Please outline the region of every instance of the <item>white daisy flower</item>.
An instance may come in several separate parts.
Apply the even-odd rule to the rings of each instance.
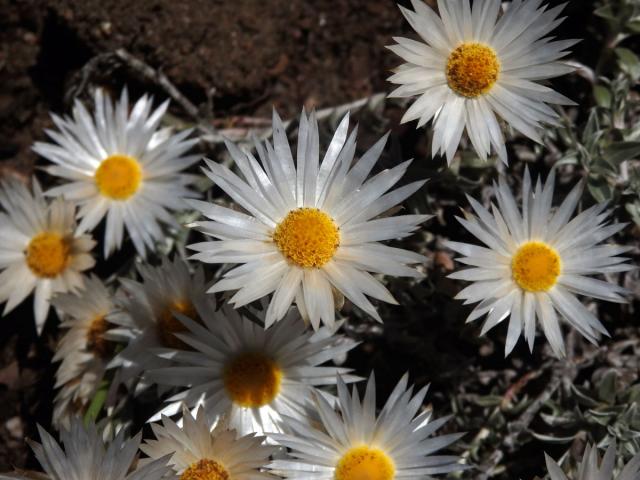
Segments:
[[[120,279],[123,291],[117,298],[118,309],[108,317],[108,321],[118,326],[107,333],[108,338],[125,343],[126,347],[118,353],[111,365],[121,367],[121,379],[125,382],[134,379],[140,380],[136,387],[138,392],[148,386],[144,374],[150,369],[165,365],[169,362],[156,355],[153,350],[160,348],[184,348],[188,347],[174,334],[186,331],[186,327],[173,315],[178,312],[195,319],[202,318],[215,310],[215,300],[213,296],[207,295],[203,270],[199,266],[191,275],[188,265],[180,258],[176,256],[173,260],[163,259],[161,265],[156,267],[145,264],[138,265],[137,269],[143,282],[125,278]]]
[[[616,464],[616,445],[613,441],[607,449],[601,462],[596,447],[591,445],[587,445],[584,452],[582,461],[580,462],[576,475],[567,477],[560,467],[555,461],[545,454],[545,458],[548,472],[551,480],[595,480],[628,480],[637,480],[640,476],[640,454],[637,454],[629,461],[618,475],[614,477],[614,471]]]
[[[228,430],[221,421],[212,432],[202,409],[199,410],[195,419],[186,408],[183,413],[182,425],[180,426],[167,417],[162,418],[163,425],[153,423],[151,426],[157,440],[147,440],[140,446],[140,450],[149,456],[150,460],[144,459],[143,463],[171,454],[170,464],[182,480],[246,480],[273,479],[274,477],[263,470],[269,462],[269,456],[274,452],[275,448],[263,444],[264,437],[251,434],[237,438],[235,430]]]
[[[548,104],[571,105],[572,100],[537,82],[571,72],[575,69],[560,60],[578,40],[552,41],[554,37],[544,37],[563,21],[559,16],[565,5],[547,9],[542,0],[513,0],[500,18],[501,0],[474,0],[472,9],[469,0],[438,0],[439,16],[421,0],[411,0],[414,11],[400,7],[403,14],[425,43],[401,37],[393,38],[398,44],[388,47],[407,62],[399,67],[389,81],[400,86],[391,93],[390,97],[419,97],[402,117],[402,122],[418,120],[418,128],[434,118],[433,155],[445,154],[450,164],[465,129],[478,155],[485,160],[493,148],[503,162],[508,163],[505,142],[496,114],[515,129],[537,142],[541,142],[539,129],[545,124],[558,125],[558,115]]]
[[[209,291],[238,290],[230,301],[237,308],[274,292],[266,317],[266,327],[283,317],[294,300],[316,330],[321,322],[331,327],[335,324],[334,288],[371,316],[381,322],[378,312],[365,295],[391,303],[397,304],[389,291],[368,272],[399,276],[419,277],[420,273],[409,265],[424,262],[424,257],[412,252],[382,245],[381,241],[406,237],[430,216],[412,215],[377,218],[418,190],[425,182],[421,180],[389,192],[405,173],[410,163],[406,162],[366,180],[384,147],[386,136],[379,141],[353,165],[356,137],[355,128],[347,139],[349,114],[341,122],[320,164],[318,127],[314,112],[309,117],[302,111],[298,133],[297,162],[295,166],[282,121],[274,110],[273,119],[274,145],[254,143],[261,163],[249,152],[244,152],[228,141],[227,146],[244,179],[224,166],[207,160],[206,174],[248,213],[243,213],[220,206],[199,201],[188,202],[211,220],[197,223],[204,233],[217,239],[189,246],[200,253],[192,257],[209,263],[239,263],[244,264],[226,273]]]
[[[74,218],[76,206],[59,198],[48,204],[43,195],[39,183],[34,179],[31,191],[24,185],[17,181],[4,182],[0,184],[0,205],[5,212],[0,212],[0,271],[0,302],[6,302],[3,315],[10,312],[35,290],[34,303],[34,311],[37,331],[41,332],[49,311],[51,297],[56,293],[73,292],[83,288],[84,276],[80,273],[93,267],[95,262],[90,253],[96,242],[88,235],[78,235]]]
[[[167,464],[167,457],[134,470],[134,462],[140,442],[140,434],[131,439],[125,439],[123,430],[110,442],[105,442],[95,425],[90,424],[85,427],[81,419],[77,417],[72,420],[70,429],[63,429],[60,433],[62,448],[40,425],[38,428],[42,444],[29,441],[38,461],[50,480],[83,480],[90,479],[113,480],[175,480],[172,470]]]
[[[115,344],[107,339],[105,335],[110,326],[106,318],[114,310],[113,295],[98,277],[92,276],[86,280],[85,289],[75,294],[63,294],[56,296],[52,303],[56,309],[64,315],[60,327],[67,330],[58,345],[52,361],[61,361],[57,371],[55,388],[61,388],[54,401],[53,423],[57,427],[70,428],[70,420],[73,416],[84,413],[99,387],[108,363],[114,355]]]
[[[149,377],[160,385],[187,387],[183,391],[168,399],[169,405],[150,420],[157,420],[161,414],[173,415],[179,412],[182,403],[194,409],[202,404],[208,418],[212,421],[223,416],[228,419],[229,427],[237,430],[240,435],[251,433],[278,432],[281,428],[281,417],[285,415],[300,419],[307,417],[306,406],[316,386],[335,385],[337,374],[346,375],[346,380],[353,381],[358,379],[348,374],[349,369],[321,365],[346,353],[354,347],[354,343],[323,328],[316,332],[306,331],[304,325],[293,312],[272,328],[268,329],[243,317],[230,307],[203,317],[204,327],[181,314],[177,315],[190,331],[176,336],[196,351],[167,351],[165,356],[178,364],[150,372]]]
[[[555,174],[552,170],[545,186],[539,179],[534,190],[527,170],[523,182],[522,209],[518,208],[513,195],[503,177],[494,188],[499,207],[492,204],[492,213],[469,196],[468,200],[479,218],[472,216],[467,220],[458,218],[463,226],[487,246],[481,247],[464,243],[448,242],[448,247],[464,256],[458,261],[474,267],[451,274],[451,278],[474,282],[456,296],[467,304],[479,302],[466,321],[472,321],[488,314],[482,330],[483,334],[510,316],[505,352],[505,356],[510,353],[523,330],[530,349],[533,349],[536,321],[540,322],[545,335],[556,355],[564,356],[564,343],[559,324],[558,314],[590,341],[596,343],[600,333],[607,334],[603,325],[575,296],[580,295],[615,302],[623,303],[626,290],[620,286],[590,277],[596,274],[623,272],[634,268],[625,263],[626,258],[617,256],[632,248],[600,243],[623,228],[625,224],[607,224],[610,211],[605,211],[607,203],[597,204],[570,219],[581,197],[583,188],[582,184],[576,185],[556,211],[552,212]]]
[[[36,142],[33,150],[57,165],[46,167],[47,173],[64,178],[68,183],[48,190],[47,195],[56,196],[61,195],[79,203],[80,232],[93,230],[103,218],[107,217],[103,252],[107,256],[121,247],[125,227],[138,253],[144,257],[147,249],[154,250],[154,244],[164,236],[159,223],[177,224],[168,211],[184,208],[183,198],[197,196],[188,186],[194,180],[195,176],[178,173],[200,159],[197,155],[183,156],[198,140],[188,139],[189,130],[173,135],[170,128],[157,129],[168,106],[168,100],[152,112],[153,99],[146,94],[138,100],[130,111],[126,88],[116,105],[97,88],[94,95],[95,111],[92,117],[83,104],[76,99],[71,118],[52,117],[59,131],[45,130],[56,144]]]
[[[321,418],[321,424],[317,426],[287,417],[284,421],[292,434],[273,435],[274,440],[290,449],[290,459],[274,461],[271,466],[275,473],[290,479],[321,480],[381,480],[430,478],[430,475],[463,470],[466,466],[459,463],[459,456],[431,455],[456,441],[464,434],[457,433],[431,437],[450,417],[432,420],[432,410],[426,410],[419,414],[428,387],[423,388],[413,396],[413,387],[407,388],[408,376],[404,375],[391,394],[380,413],[376,416],[375,380],[373,373],[368,382],[362,403],[355,387],[351,395],[343,381],[338,381],[339,415],[323,397],[316,396],[316,408]]]

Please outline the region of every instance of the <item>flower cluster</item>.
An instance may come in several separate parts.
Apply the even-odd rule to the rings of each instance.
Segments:
[[[386,134],[361,155],[356,155],[357,134],[346,114],[323,150],[316,114],[301,111],[294,154],[282,119],[273,111],[272,137],[249,148],[225,142],[234,166],[204,158],[202,171],[228,198],[204,202],[194,186],[199,177],[188,169],[202,158],[190,152],[199,141],[187,130],[176,133],[161,126],[168,102],[154,109],[152,97],[144,96],[130,106],[126,89],[115,102],[99,88],[94,93],[92,111],[77,99],[70,117],[52,116],[56,129],[46,131],[52,143],[36,142],[33,150],[52,163],[44,171],[62,181],[43,192],[39,181],[5,180],[0,186],[0,299],[7,314],[34,292],[35,327],[40,334],[54,306],[64,332],[53,361],[59,361],[53,423],[59,430],[64,450],[44,429],[32,447],[43,469],[52,479],[157,480],[244,480],[274,478],[344,480],[416,479],[470,468],[458,455],[437,453],[456,443],[462,433],[435,434],[451,417],[436,418],[423,404],[428,386],[415,391],[405,374],[378,410],[374,373],[370,374],[360,398],[357,372],[341,364],[359,344],[342,332],[341,304],[346,300],[379,323],[383,321],[375,301],[399,304],[384,284],[385,277],[408,277],[420,281],[425,275],[423,254],[386,244],[414,234],[432,216],[416,211],[394,216],[398,206],[421,189],[426,179],[398,186],[412,164],[409,160],[379,171],[375,168],[388,140]],[[416,97],[402,121],[433,122],[433,155],[443,154],[451,163],[465,131],[480,159],[495,153],[506,165],[508,156],[499,119],[532,140],[541,141],[540,126],[558,124],[558,114],[550,106],[572,102],[539,81],[573,71],[562,59],[574,42],[546,37],[559,23],[562,7],[548,8],[539,0],[514,0],[503,13],[500,0],[437,0],[439,14],[419,0],[411,0],[413,9],[400,8],[423,41],[400,38],[389,48],[405,60],[389,80],[399,86],[391,96]],[[533,179],[527,169],[516,194],[503,174],[493,186],[495,201],[487,205],[469,196],[471,212],[457,219],[482,245],[451,240],[446,244],[466,267],[449,277],[470,282],[456,297],[474,306],[467,321],[485,318],[481,335],[508,319],[505,356],[523,335],[532,351],[538,324],[556,357],[564,356],[563,322],[595,344],[608,330],[579,297],[624,303],[627,290],[595,276],[632,269],[623,254],[631,248],[604,242],[625,227],[613,220],[605,202],[575,212],[583,196],[580,183],[554,208],[555,168],[545,179]],[[118,414],[123,390],[131,398],[150,396],[162,401],[147,414],[155,439],[125,438],[126,425],[117,425],[118,434],[93,423],[98,398],[111,425]],[[94,273],[94,232],[100,232],[103,261],[130,243],[137,253],[136,268],[103,280]],[[183,230],[203,240],[187,246],[195,253],[186,261],[178,248],[171,259],[158,248],[171,229],[182,229],[175,213],[191,209],[202,217]],[[615,452],[612,444],[599,468],[596,448],[588,447],[578,478],[612,478]],[[634,458],[618,478],[637,479],[640,457]],[[553,480],[567,479],[557,464],[546,459]]]

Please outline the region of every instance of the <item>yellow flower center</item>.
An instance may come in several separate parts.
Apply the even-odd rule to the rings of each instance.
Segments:
[[[219,463],[213,460],[203,459],[190,465],[180,476],[179,480],[229,480],[230,478],[229,474],[225,468]]]
[[[461,96],[475,98],[490,91],[496,82],[500,71],[500,62],[495,51],[485,44],[468,42],[461,45],[454,50],[449,56],[446,68],[446,74],[449,87]]]
[[[393,480],[395,473],[395,466],[392,460],[386,453],[379,449],[366,446],[360,446],[349,449],[339,460],[336,467],[334,477],[335,480]]]
[[[194,307],[191,302],[183,300],[176,300],[169,305],[162,313],[157,320],[157,332],[161,342],[165,347],[179,349],[192,349],[175,335],[175,333],[181,333],[187,331],[187,327],[179,320],[175,317],[174,312],[178,312],[194,320],[199,321],[198,315]]]
[[[273,235],[273,239],[281,253],[291,262],[301,267],[308,268],[315,268],[322,267],[333,257],[340,243],[340,236],[339,229],[331,217],[318,209],[305,207],[290,211],[287,215],[277,226]]]
[[[99,166],[95,173],[95,180],[97,188],[102,195],[115,200],[125,200],[135,194],[139,188],[142,180],[142,170],[137,160],[129,156],[125,155],[115,154],[103,160]]]
[[[70,242],[58,233],[50,232],[42,232],[31,239],[26,251],[26,262],[31,271],[38,277],[47,278],[51,278],[55,277],[65,270],[68,264],[70,256]]]
[[[282,372],[279,366],[270,358],[261,353],[243,353],[231,361],[225,368],[223,378],[225,388],[234,403],[243,407],[261,407],[271,402],[279,394],[282,378]]]
[[[512,269],[512,274],[515,281],[522,289],[531,292],[538,292],[547,291],[555,285],[560,274],[562,265],[560,256],[555,249],[542,242],[532,241],[521,245],[513,257],[511,265]]]
[[[87,331],[86,337],[87,343],[87,349],[102,358],[108,358],[113,354],[114,350],[115,344],[105,338],[105,334],[109,328],[109,325],[105,318],[105,315],[97,315],[92,321]]]

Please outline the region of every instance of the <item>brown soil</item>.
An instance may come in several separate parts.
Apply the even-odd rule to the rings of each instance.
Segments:
[[[285,115],[295,114],[303,106],[329,106],[363,97],[385,89],[385,80],[397,59],[383,47],[405,26],[395,2],[387,0],[313,0],[270,0],[264,3],[253,0],[193,0],[177,2],[168,0],[78,0],[22,1],[0,0],[0,159],[2,167],[30,171],[36,159],[30,151],[32,140],[43,137],[42,128],[49,124],[47,110],[66,111],[69,101],[67,92],[78,79],[77,72],[94,56],[122,48],[164,73],[195,104],[205,108],[211,91],[214,119],[232,115],[268,115],[273,104]],[[140,81],[127,72],[119,72],[121,83],[137,85]]]

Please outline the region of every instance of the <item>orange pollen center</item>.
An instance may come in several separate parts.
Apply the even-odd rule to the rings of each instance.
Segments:
[[[304,268],[319,268],[326,264],[334,255],[340,243],[340,236],[339,229],[331,217],[319,209],[304,207],[289,212],[285,218],[278,224],[273,235],[273,240],[282,254],[292,263]]]
[[[95,173],[94,178],[97,187],[100,193],[104,196],[114,200],[126,200],[137,192],[140,186],[142,179],[142,170],[140,165],[137,160],[132,157],[125,155],[115,154],[104,159],[99,166]]]
[[[560,256],[555,249],[542,242],[532,241],[521,245],[513,257],[511,263],[513,279],[522,289],[531,292],[539,292],[548,291],[556,284],[562,268],[562,264]]]
[[[334,480],[392,480],[395,475],[395,466],[393,461],[386,453],[379,449],[366,446],[358,446],[350,449],[341,457],[336,466],[334,476]]]
[[[449,87],[460,95],[469,98],[475,98],[490,91],[498,79],[501,66],[497,54],[492,48],[485,44],[468,42],[461,45],[450,53],[446,67],[446,75]]]
[[[188,467],[180,476],[179,480],[229,480],[230,476],[226,469],[219,463],[213,460],[206,459],[202,459]]]
[[[26,263],[34,275],[43,278],[54,278],[64,271],[69,263],[71,246],[69,241],[59,234],[52,232],[42,232],[32,238],[26,250]]]
[[[224,370],[223,377],[225,389],[234,403],[243,407],[261,407],[271,402],[279,394],[282,378],[282,372],[279,366],[272,359],[261,353],[244,353],[231,360]]]
[[[157,332],[161,342],[165,347],[186,350],[192,349],[174,334],[181,333],[187,331],[187,327],[179,320],[175,317],[174,312],[180,313],[199,322],[197,311],[191,302],[182,300],[178,300],[171,303],[169,307],[164,310],[157,320]]]
[[[105,338],[105,333],[109,330],[109,325],[104,315],[97,315],[92,321],[87,331],[86,337],[87,343],[86,349],[103,358],[108,358],[114,353],[115,344]]]

